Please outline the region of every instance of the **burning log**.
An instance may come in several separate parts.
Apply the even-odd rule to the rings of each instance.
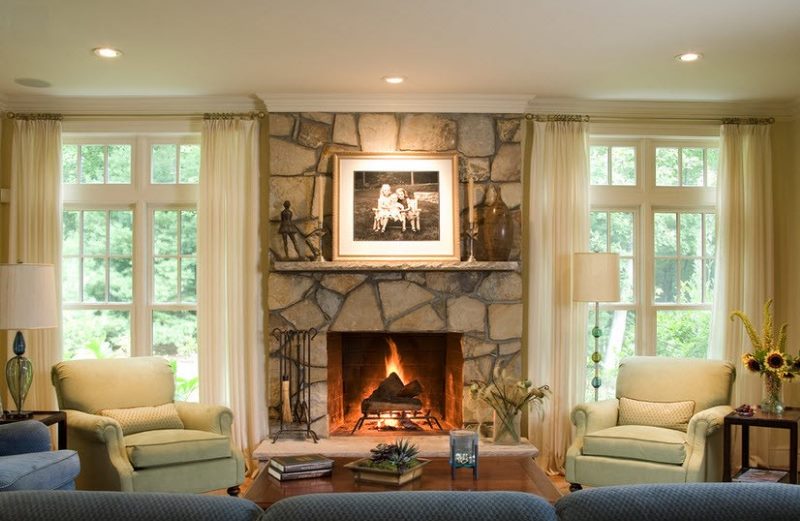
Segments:
[[[418,411],[422,409],[422,401],[415,397],[423,392],[423,388],[419,382],[415,380],[406,385],[402,381],[396,373],[392,372],[388,377],[383,380],[367,399],[362,400],[361,409],[363,414],[372,414],[385,412],[402,410],[407,411]]]

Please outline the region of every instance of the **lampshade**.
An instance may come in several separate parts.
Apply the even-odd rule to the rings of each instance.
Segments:
[[[620,301],[619,282],[619,255],[615,253],[598,253],[582,252],[573,254],[573,300],[584,302],[616,302]]]
[[[54,269],[53,265],[39,264],[19,264],[0,264],[0,330],[15,330],[53,328],[58,326],[58,316],[56,306],[56,291]]]

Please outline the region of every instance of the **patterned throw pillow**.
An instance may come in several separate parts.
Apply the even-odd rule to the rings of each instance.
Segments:
[[[695,401],[667,402],[656,402],[642,401],[621,397],[619,401],[619,425],[643,425],[661,427],[687,432],[688,423],[694,413]]]
[[[174,403],[168,403],[163,405],[152,407],[142,407],[118,409],[107,409],[99,411],[101,415],[113,418],[120,423],[124,435],[128,435],[145,431],[165,429],[183,429],[184,425],[179,416]]]

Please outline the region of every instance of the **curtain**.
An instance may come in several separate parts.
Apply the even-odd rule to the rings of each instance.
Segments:
[[[536,461],[550,473],[563,472],[565,458],[571,439],[572,427],[569,418],[572,407],[584,399],[586,306],[572,301],[572,284],[571,261],[573,252],[588,250],[589,192],[587,123],[574,121],[537,121],[528,124],[527,133],[531,158],[528,223],[530,237],[526,254],[529,260],[527,317],[528,377],[537,385],[548,384],[553,392],[546,402],[543,415],[531,414],[528,423],[530,440],[541,451]]]
[[[52,119],[20,119],[15,120],[12,136],[9,233],[10,241],[8,262],[42,263],[54,265],[56,280],[61,280],[61,121]],[[50,379],[50,368],[61,360],[61,339],[60,328],[42,330],[29,330],[24,332],[26,343],[26,356],[34,365],[34,377],[25,405],[25,410],[58,410],[57,401]],[[56,284],[57,310],[61,307],[60,284]],[[8,352],[6,359],[14,354]],[[5,400],[7,408],[11,401]]]
[[[200,399],[203,403],[228,405],[234,414],[233,436],[235,441],[248,458],[267,432],[267,409],[265,395],[265,360],[259,337],[261,326],[258,222],[259,218],[259,125],[257,121],[246,119],[212,119],[204,121],[202,133],[201,166],[198,207],[198,309],[200,384]]]
[[[730,312],[742,309],[760,329],[763,306],[766,300],[773,297],[773,246],[770,125],[724,124],[721,128],[720,168],[717,193],[717,243],[714,305],[713,303],[710,355],[714,358],[726,359],[736,363],[737,375],[734,386],[733,403],[759,403],[761,398],[761,381],[759,376],[743,369],[740,361],[743,354],[753,350],[741,323],[729,320]],[[752,442],[753,448],[763,448],[767,443],[758,443]],[[759,449],[757,458],[765,458],[766,452]]]

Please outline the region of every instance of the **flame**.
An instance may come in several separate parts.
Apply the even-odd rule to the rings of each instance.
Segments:
[[[387,336],[386,341],[389,348],[389,353],[385,358],[386,375],[387,377],[393,372],[397,374],[397,375],[403,383],[407,383],[402,368],[401,359],[398,353],[397,346],[393,339]]]

